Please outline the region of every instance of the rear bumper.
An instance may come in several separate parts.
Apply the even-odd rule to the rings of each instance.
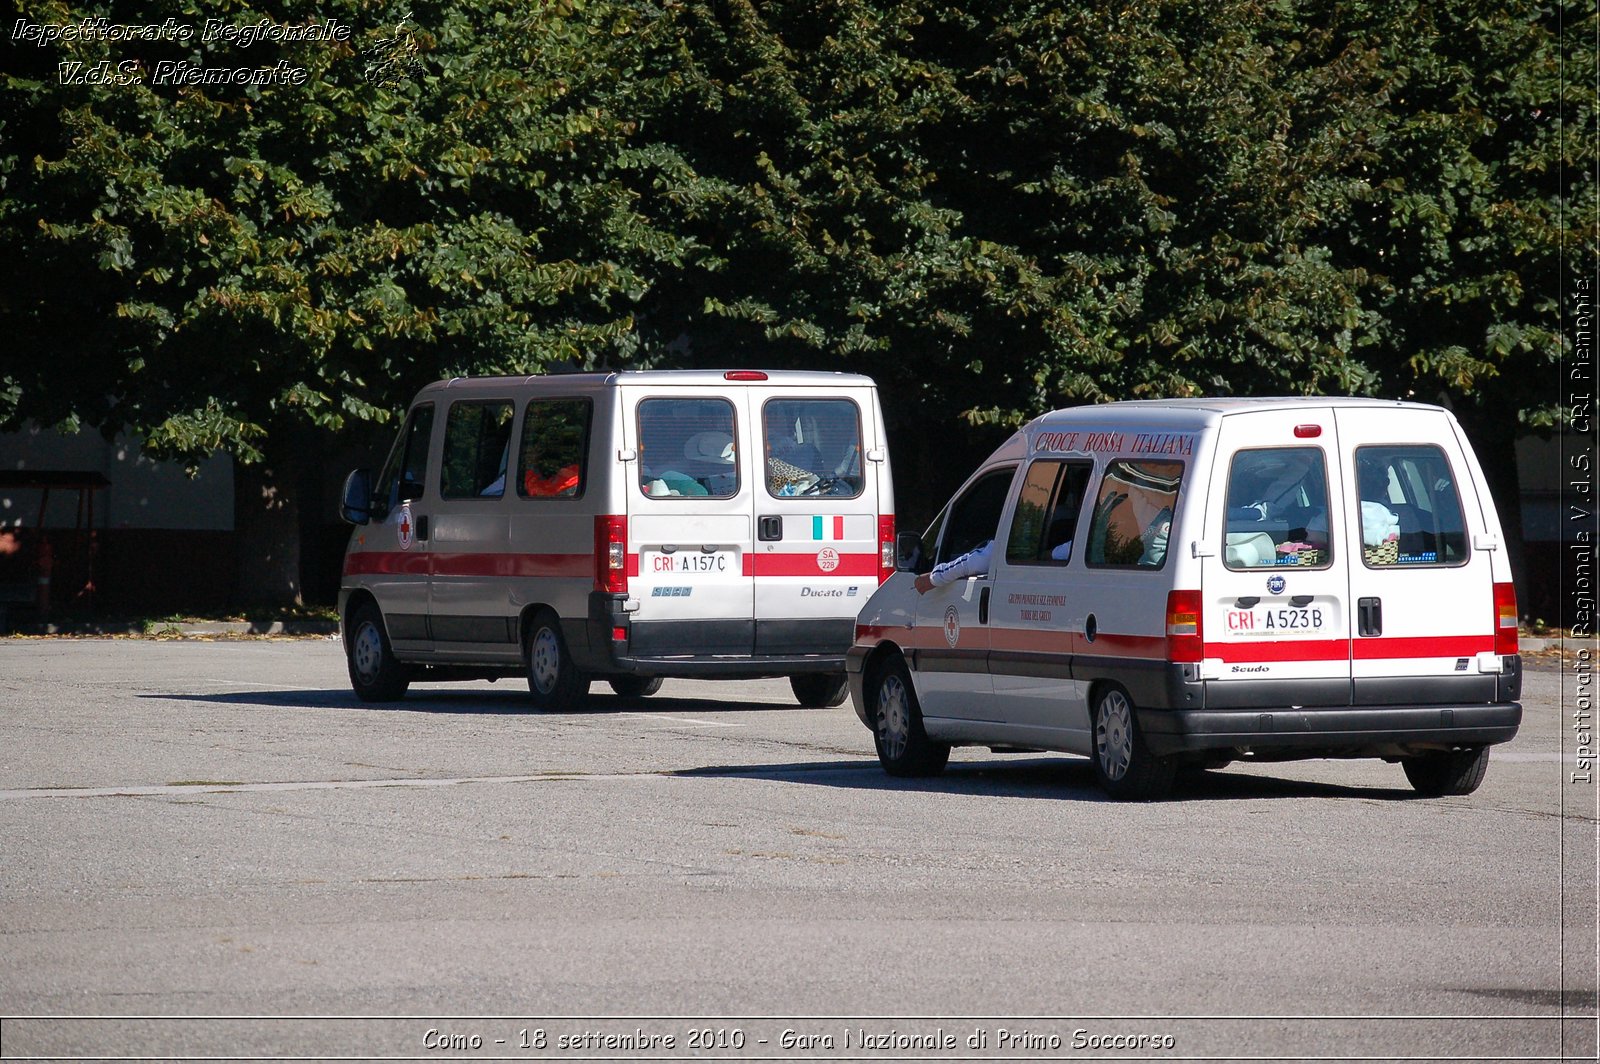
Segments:
[[[622,597],[598,593],[591,595],[589,617],[579,637],[567,632],[569,647],[579,666],[596,673],[628,673],[663,677],[750,678],[843,672],[846,651],[853,633],[853,619],[728,619],[640,621],[622,608]]]
[[[1422,751],[1503,743],[1515,737],[1523,712],[1519,702],[1455,705],[1393,705],[1377,707],[1303,707],[1262,710],[1139,710],[1139,718],[1147,743],[1157,756],[1206,751],[1233,750],[1271,757],[1274,753],[1314,757],[1319,750],[1327,756],[1399,756]]]

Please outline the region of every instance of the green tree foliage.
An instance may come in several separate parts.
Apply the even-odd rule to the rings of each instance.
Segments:
[[[262,465],[304,446],[305,433],[388,419],[420,382],[450,373],[607,366],[744,365],[861,370],[883,384],[907,519],[919,521],[1002,431],[1042,409],[1074,403],[1169,395],[1351,393],[1449,401],[1499,456],[1518,427],[1552,424],[1559,290],[1594,259],[1594,11],[1574,5],[1271,0],[943,3],[910,0],[570,0],[532,5],[493,0],[387,8],[286,2],[266,5],[152,4],[138,21],[345,22],[350,42],[235,47],[77,43],[22,50],[1,86],[0,311],[17,357],[0,364],[0,426],[29,418],[138,429],[159,453],[193,457],[219,446]],[[306,85],[253,88],[60,85],[57,62],[106,58],[267,67],[281,58],[309,69]],[[38,22],[69,22],[100,9],[41,3],[27,13]],[[1514,467],[1490,468],[1502,499],[1515,496]]]

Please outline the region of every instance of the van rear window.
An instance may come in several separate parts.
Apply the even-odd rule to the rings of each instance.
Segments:
[[[727,498],[737,494],[739,486],[739,464],[735,441],[734,407],[724,399],[710,398],[653,398],[640,401],[638,408],[641,492],[652,497],[700,497]]]
[[[1371,569],[1466,564],[1468,546],[1457,483],[1447,459],[1439,448],[1427,445],[1388,445],[1356,448],[1356,462],[1363,563]]]
[[[1173,516],[1185,466],[1179,461],[1138,461],[1122,459],[1110,462],[1102,479],[1091,522],[1085,556],[1087,566],[1158,569],[1164,566]]]
[[[1242,570],[1290,565],[1326,567],[1333,561],[1329,528],[1326,462],[1323,450],[1312,446],[1245,450],[1236,453],[1231,462],[1226,501],[1223,556],[1227,569]]]
[[[768,493],[774,496],[819,495],[854,498],[862,493],[863,480],[860,412],[855,402],[847,399],[787,398],[767,400],[762,410],[765,457],[765,477]]]

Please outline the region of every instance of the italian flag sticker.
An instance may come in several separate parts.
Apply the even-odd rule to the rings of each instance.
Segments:
[[[812,516],[812,530],[813,540],[844,540],[844,518],[841,514],[830,518],[822,516]]]

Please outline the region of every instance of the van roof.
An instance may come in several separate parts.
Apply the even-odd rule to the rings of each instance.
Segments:
[[[1407,409],[1423,411],[1441,411],[1437,406],[1400,401],[1355,397],[1323,397],[1286,396],[1282,397],[1222,397],[1179,399],[1132,400],[1054,410],[1036,417],[1024,428],[1045,427],[1067,421],[1093,424],[1123,422],[1131,416],[1146,424],[1168,424],[1174,427],[1208,425],[1225,416],[1267,411],[1347,409]]]
[[[426,393],[455,389],[528,384],[542,381],[561,382],[550,386],[577,391],[601,390],[615,385],[715,387],[719,388],[771,384],[804,387],[874,386],[872,379],[864,375],[840,372],[721,369],[690,369],[560,373],[537,375],[459,377],[435,382],[422,389]],[[729,379],[729,373],[764,373],[765,380]]]

